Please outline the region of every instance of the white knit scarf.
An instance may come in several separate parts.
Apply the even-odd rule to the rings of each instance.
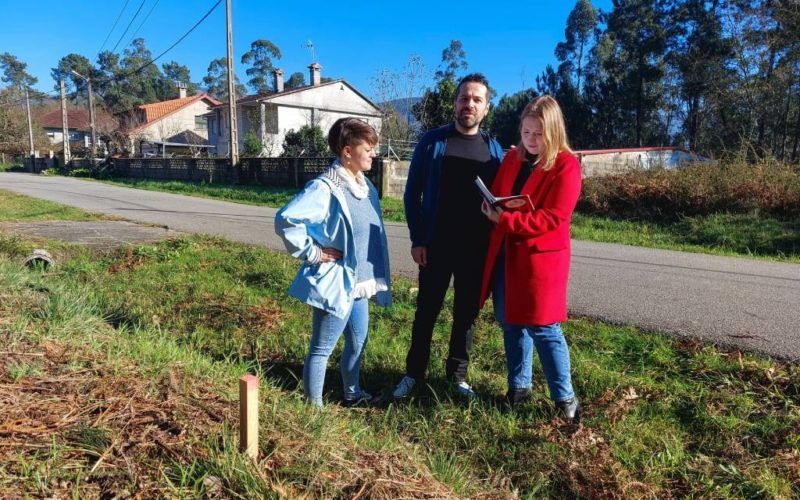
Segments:
[[[369,193],[369,189],[365,179],[363,173],[359,171],[356,176],[337,161],[331,167],[326,173],[329,178],[340,188],[347,188],[356,199],[363,199],[367,197]]]

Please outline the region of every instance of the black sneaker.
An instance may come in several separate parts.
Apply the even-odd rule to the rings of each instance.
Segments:
[[[574,397],[568,400],[556,402],[555,405],[562,414],[564,419],[570,424],[577,425],[580,421],[582,414],[582,407],[577,397]]]
[[[530,388],[514,388],[516,389],[511,389],[506,393],[505,400],[506,403],[512,406],[524,403],[532,399],[532,392]]]
[[[359,394],[351,398],[344,398],[341,403],[344,407],[364,406],[373,404],[377,398],[367,392],[362,390]]]

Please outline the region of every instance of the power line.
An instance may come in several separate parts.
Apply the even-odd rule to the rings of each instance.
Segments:
[[[145,4],[146,0],[142,0],[139,7],[125,29],[122,34],[119,38],[117,42],[111,50],[112,53],[115,52],[120,43],[125,35],[126,35],[132,24]]]
[[[151,14],[160,1],[156,0],[152,7],[150,9],[147,14],[143,20],[136,29],[131,36],[131,39],[129,40],[127,45],[130,45],[133,40],[134,40],[136,35],[149,18]]]
[[[152,64],[170,51],[185,39],[190,34],[203,22],[209,17],[222,1],[223,0],[218,0],[194,25],[175,42],[157,56],[149,61],[143,64],[131,72],[127,72],[109,79],[107,79],[105,83],[135,74]]]
[[[202,23],[207,19],[220,4],[223,0],[217,0],[215,4],[186,32],[170,46],[154,58],[135,69],[103,80],[97,80],[97,87],[105,86],[114,81],[118,81],[122,79],[137,73],[152,64],[165,55],[183,41],[187,37]],[[19,100],[10,101],[2,104],[12,104],[24,101],[24,99],[17,99]],[[44,95],[53,93],[56,91],[39,92]]]
[[[121,10],[118,15],[116,20],[106,36],[106,37],[103,43],[98,51],[98,55],[100,53],[108,40],[111,34],[115,28],[119,21],[123,13],[129,2],[129,0],[125,0],[125,2]]]

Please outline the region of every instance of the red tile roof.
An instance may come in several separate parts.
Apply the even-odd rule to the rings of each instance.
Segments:
[[[90,129],[90,118],[88,109],[81,107],[68,107],[67,111],[68,125],[69,129],[88,132]],[[62,124],[61,109],[55,109],[40,116],[35,120],[44,128],[51,128],[62,129]],[[113,117],[100,110],[96,110],[96,126],[99,128],[116,128],[116,122]]]
[[[204,93],[193,96],[152,103],[138,106],[137,109],[142,111],[145,122],[142,126],[165,117],[193,103],[202,99],[207,99],[213,105],[218,105],[222,103],[207,94]]]

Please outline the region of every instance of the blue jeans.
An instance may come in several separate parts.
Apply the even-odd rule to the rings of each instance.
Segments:
[[[306,396],[311,403],[319,406],[323,405],[322,394],[328,359],[333,351],[340,337],[344,332],[344,349],[341,356],[340,366],[343,383],[344,398],[353,399],[362,392],[359,383],[361,361],[367,340],[369,319],[368,308],[368,299],[359,299],[354,301],[348,316],[343,319],[317,308],[312,308],[312,334],[310,346],[303,370],[303,383]]]
[[[530,388],[532,384],[532,366],[533,348],[535,347],[546,378],[552,400],[557,402],[571,399],[574,395],[571,379],[569,350],[559,323],[547,325],[511,325],[505,323],[505,281],[504,260],[501,254],[495,267],[493,287],[492,291],[495,315],[503,330],[508,374],[508,385],[510,390]]]

